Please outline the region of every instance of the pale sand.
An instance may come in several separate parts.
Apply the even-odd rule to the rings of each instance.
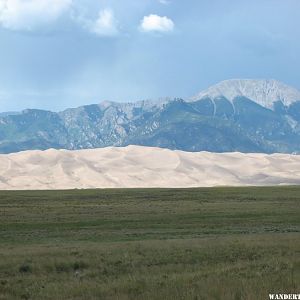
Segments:
[[[169,187],[173,188],[182,187],[234,186],[263,185],[277,185],[300,184],[300,155],[275,154],[271,155],[259,154],[225,153],[221,154],[204,152],[194,153],[149,147],[129,146],[117,149],[113,147],[98,149],[72,151],[51,149],[44,151],[28,151],[0,156],[0,190],[46,189],[121,188],[146,187]]]

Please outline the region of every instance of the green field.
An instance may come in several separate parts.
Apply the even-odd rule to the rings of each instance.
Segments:
[[[93,299],[223,299],[227,300],[250,299],[268,299],[268,293],[300,293],[300,187],[261,188],[166,189],[60,191],[0,192],[0,299],[36,299],[40,300]]]

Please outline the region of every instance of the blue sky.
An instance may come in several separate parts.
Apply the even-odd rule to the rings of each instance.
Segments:
[[[300,89],[300,17],[300,0],[114,0],[0,0],[0,111],[20,110],[26,108],[38,108],[56,110],[92,103],[97,103],[103,100],[128,101],[169,96],[173,97],[189,97],[219,81],[232,78],[275,78]]]

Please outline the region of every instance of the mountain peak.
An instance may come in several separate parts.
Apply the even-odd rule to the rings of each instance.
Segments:
[[[237,97],[245,97],[257,103],[266,108],[272,109],[275,102],[280,101],[286,106],[288,106],[297,101],[300,101],[300,91],[281,82],[273,79],[232,79],[223,81],[201,92],[190,100],[195,101],[207,97],[214,99],[220,97],[226,97],[229,101],[233,101]]]

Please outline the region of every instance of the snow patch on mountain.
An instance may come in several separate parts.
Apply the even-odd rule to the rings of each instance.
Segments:
[[[223,81],[201,92],[189,100],[196,101],[205,98],[215,99],[220,97],[224,97],[233,102],[234,99],[238,97],[245,97],[259,104],[260,105],[269,109],[273,109],[274,103],[280,101],[285,106],[289,106],[295,102],[300,101],[300,91],[283,83],[273,79],[269,80],[261,79],[256,80],[252,79],[233,79]]]

